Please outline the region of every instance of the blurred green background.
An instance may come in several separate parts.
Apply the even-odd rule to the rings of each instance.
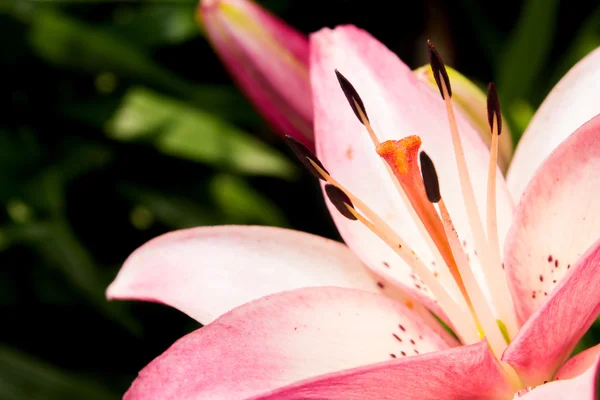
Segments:
[[[292,155],[231,83],[194,19],[195,0],[177,0],[0,0],[1,81],[0,144],[0,399],[118,399],[141,368],[181,336],[198,326],[178,312],[156,304],[131,304],[105,301],[104,290],[128,254],[146,241],[169,230],[204,225],[227,224],[260,224],[290,227],[338,239],[316,184],[294,161]],[[576,61],[600,44],[600,9],[593,4],[549,0],[503,1],[484,5],[475,0],[410,2],[399,15],[393,2],[346,0],[268,0],[260,2],[307,34],[322,27],[348,22],[366,28],[415,68],[426,62],[425,38],[433,38],[449,64],[479,82],[497,81],[506,115],[517,138],[546,93]],[[600,336],[594,329],[584,343],[597,343]]]

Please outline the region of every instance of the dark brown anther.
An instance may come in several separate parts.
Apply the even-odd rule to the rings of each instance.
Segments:
[[[442,78],[447,90],[450,97],[452,97],[452,91],[449,78],[444,64],[442,59],[439,53],[435,48],[432,42],[428,39],[428,51],[430,64],[433,74],[435,80],[439,89],[441,95],[444,100],[444,95],[442,87]]]
[[[359,121],[359,122],[363,123],[361,116],[357,107],[359,107],[367,121],[369,121],[367,113],[363,102],[358,93],[352,84],[336,69],[335,72],[340,86],[344,93],[352,109]]]
[[[328,172],[317,157],[303,144],[289,135],[285,136],[287,143],[297,157],[300,161],[306,168],[309,172],[319,179],[326,180],[312,164],[309,160],[311,160],[320,167],[323,171]]]
[[[343,216],[351,220],[358,220],[350,211],[347,206],[348,206],[354,209],[354,206],[349,198],[342,190],[335,186],[330,184],[325,184],[325,191],[330,201]]]
[[[439,186],[439,182],[435,167],[430,157],[423,151],[420,154],[421,171],[423,179],[424,185],[428,200],[433,203],[437,203],[441,200],[441,196]]]
[[[494,114],[496,117],[498,131],[498,135],[500,135],[502,130],[502,118],[500,109],[500,105],[496,88],[494,83],[490,83],[488,86],[487,107],[488,115],[488,119],[491,131],[493,128],[493,124]]]

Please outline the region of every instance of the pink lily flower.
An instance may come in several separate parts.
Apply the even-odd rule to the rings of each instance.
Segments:
[[[276,132],[291,136],[314,149],[314,134],[312,129],[313,115],[308,67],[309,49],[307,36],[296,30],[249,0],[202,0],[198,8],[198,16],[202,22],[209,40],[223,63],[242,90],[272,125]]]
[[[372,36],[350,25],[332,30],[324,29],[311,36],[311,82],[315,110],[316,156],[296,141],[290,141],[300,160],[323,181],[331,213],[348,247],[329,240],[294,231],[262,227],[209,227],[179,231],[156,238],[132,253],[106,293],[109,298],[154,301],[174,306],[206,326],[184,337],[142,370],[125,398],[198,399],[206,398],[299,399],[594,399],[600,362],[600,344],[568,359],[574,347],[600,313],[600,245],[599,202],[593,200],[600,183],[600,102],[596,82],[600,81],[600,48],[583,59],[563,78],[542,104],[515,153],[506,182],[496,167],[501,120],[493,85],[488,96],[491,152],[464,116],[453,108],[450,82],[437,52],[431,47],[432,67],[440,92],[417,79],[408,67]],[[450,336],[426,310],[432,311],[452,328],[459,340]]]

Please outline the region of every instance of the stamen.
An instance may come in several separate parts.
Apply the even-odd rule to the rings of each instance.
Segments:
[[[332,203],[340,213],[345,217],[351,220],[355,220],[357,219],[354,214],[349,211],[349,209],[355,209],[350,199],[342,190],[335,186],[331,184],[325,184],[325,191],[328,197]]]
[[[303,144],[287,134],[285,137],[287,143],[301,163],[305,166],[308,171],[318,179],[325,180],[321,174],[318,170],[314,168],[312,163],[309,160],[313,161],[323,171],[328,175],[329,174],[318,158]]]
[[[472,319],[465,318],[466,315],[432,273],[405,241],[388,227],[383,228],[374,224],[368,219],[357,211],[352,204],[341,200],[347,192],[330,184],[326,184],[326,192],[332,202],[339,211],[341,207],[345,206],[347,212],[341,214],[345,216],[349,213],[353,216],[352,220],[358,220],[396,252],[415,272],[426,284],[447,314],[455,329],[458,336],[462,339],[464,343],[476,343],[479,339]],[[343,191],[341,196],[339,191]],[[349,195],[347,198],[353,197]]]
[[[358,93],[352,84],[336,69],[335,72],[339,83],[352,109],[360,122],[364,124],[363,119],[368,121],[366,110],[363,102]]]
[[[488,87],[487,107],[488,111],[488,119],[491,131],[490,161],[488,171],[487,204],[487,235],[490,252],[490,256],[493,263],[489,271],[490,280],[500,286],[507,280],[506,279],[503,269],[496,267],[502,263],[498,236],[497,223],[496,188],[496,179],[499,139],[502,129],[502,119],[497,91],[494,83],[490,83]],[[518,331],[518,327],[514,315],[512,298],[509,293],[505,293],[505,302],[495,303],[498,313],[507,330],[509,338],[514,337]]]
[[[366,113],[366,109],[362,100],[353,85],[337,70],[335,72],[341,87],[353,111],[360,121],[365,127],[375,148],[379,146],[380,142],[371,125]],[[416,224],[421,235],[426,242],[434,257],[436,263],[440,266],[446,264],[446,260],[442,255],[434,240],[430,237],[429,233],[400,184],[398,180],[394,178],[394,173],[388,164],[384,162],[388,174],[402,200],[409,211],[412,219]],[[447,282],[447,287],[453,295],[459,297],[459,289],[452,278],[446,273],[445,269],[441,269],[442,280]]]
[[[474,313],[482,329],[480,334],[487,337],[490,346],[495,355],[499,358],[507,345],[501,332],[496,323],[493,311],[487,301],[471,269],[465,253],[461,245],[453,223],[444,201],[439,191],[439,183],[433,162],[425,152],[421,152],[420,156],[422,169],[423,179],[425,186],[429,188],[428,192],[432,192],[431,200],[438,204],[444,226],[445,232],[449,242],[463,282],[466,288],[468,299],[468,303],[472,313]]]
[[[504,305],[510,297],[507,284],[501,281],[494,281],[498,275],[497,270],[501,270],[501,264],[493,262],[476,203],[474,194],[459,133],[451,98],[451,90],[443,62],[439,54],[429,40],[429,52],[432,70],[445,103],[452,136],[452,140],[457,164],[463,197],[465,203],[468,220],[472,231],[476,248],[481,258],[485,278],[491,294],[493,304],[501,320],[507,327],[510,333],[516,332],[516,322],[514,318],[514,313]]]

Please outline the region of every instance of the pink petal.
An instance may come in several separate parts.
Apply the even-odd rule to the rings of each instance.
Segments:
[[[514,392],[502,373],[498,363],[491,353],[486,342],[481,342],[473,345],[432,353],[422,356],[387,362],[318,377],[277,390],[267,395],[254,397],[257,399],[280,399],[284,400],[333,399],[357,400],[370,399],[437,400],[472,400],[511,399]]]
[[[577,343],[593,323],[600,312],[600,297],[597,292],[600,285],[600,239],[579,259],[556,287],[551,295],[529,319],[509,346],[504,353],[502,359],[513,366],[525,384],[534,386],[552,378],[559,368],[569,356]]]
[[[600,48],[595,50],[577,63],[561,80],[552,90],[534,116],[519,143],[510,166],[507,176],[510,191],[515,201],[519,199],[536,170],[548,155],[566,138],[584,123],[600,112]]]
[[[518,318],[521,324],[547,299],[556,285],[586,249],[600,237],[600,204],[597,200],[600,186],[600,116],[597,116],[580,128],[560,145],[537,170],[522,197],[506,242],[505,251],[505,266]]]
[[[399,303],[377,294],[357,290],[337,288],[307,288],[273,295],[246,304],[229,312],[208,325],[184,337],[142,370],[125,397],[130,400],[150,398],[171,399],[240,399],[259,395],[300,380],[345,369],[393,359],[392,354],[401,359],[403,353],[411,356],[448,348],[446,344],[413,313]]]
[[[108,299],[132,299],[159,302],[175,307],[203,324],[207,324],[225,312],[249,301],[276,292],[310,286],[338,286],[375,291],[379,289],[376,282],[355,255],[343,244],[313,235],[287,229],[253,226],[219,226],[187,229],[166,234],[154,239],[137,249],[127,260],[115,280],[107,290]]]
[[[364,102],[370,120],[380,140],[399,139],[409,135],[419,135],[423,141],[423,146],[436,164],[444,197],[456,224],[461,239],[466,241],[472,260],[478,259],[473,253],[473,241],[467,222],[444,104],[439,94],[425,83],[419,81],[408,67],[383,45],[367,33],[353,26],[342,26],[333,30],[324,29],[310,36],[311,52],[311,78],[315,108],[315,126],[317,153],[332,176],[346,186],[392,226],[399,231],[421,258],[430,266],[434,261],[432,254],[395,187],[365,129],[354,115],[337,81],[334,70],[338,69],[355,87]],[[335,222],[344,240],[371,269],[401,284],[438,314],[440,308],[432,303],[431,295],[423,285],[411,277],[411,270],[393,251],[359,223],[345,219],[329,204]],[[462,116],[458,115],[459,124],[481,215],[485,216],[487,169],[489,158],[487,148],[477,133]],[[499,224],[500,237],[504,238],[511,217],[512,205],[503,180],[499,175],[498,190]]]
[[[198,11],[215,50],[234,79],[259,110],[280,133],[290,135],[312,147],[314,141],[312,127],[312,105],[308,69],[308,37],[283,22],[251,1],[245,0],[203,0]]]
[[[518,398],[518,399],[529,400],[597,400],[597,381],[599,373],[600,359],[596,357],[588,368],[579,375],[569,379],[553,381],[535,388],[531,391]]]
[[[568,360],[561,368],[556,375],[556,379],[559,380],[571,379],[583,374],[591,367],[597,365],[600,354],[600,344],[593,347],[588,349],[587,349]]]

